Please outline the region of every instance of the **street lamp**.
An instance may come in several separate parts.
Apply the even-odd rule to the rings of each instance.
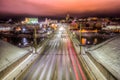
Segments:
[[[36,31],[36,27],[34,27],[34,44],[35,52],[36,54],[37,44],[37,36]]]
[[[81,42],[82,44],[81,40],[82,34],[82,29],[81,31],[82,24],[80,22],[80,53],[81,55],[81,51],[82,47],[81,49]]]

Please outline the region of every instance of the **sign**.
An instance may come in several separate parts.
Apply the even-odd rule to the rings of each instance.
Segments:
[[[25,22],[28,24],[37,24],[38,22],[38,18],[25,18]]]

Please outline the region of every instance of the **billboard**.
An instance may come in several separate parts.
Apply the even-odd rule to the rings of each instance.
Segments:
[[[28,24],[37,24],[38,22],[38,18],[25,18],[25,22]]]

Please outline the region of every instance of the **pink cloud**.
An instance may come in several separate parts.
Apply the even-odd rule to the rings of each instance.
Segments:
[[[41,15],[50,15],[63,14],[67,12],[77,13],[81,13],[89,11],[102,11],[106,10],[107,11],[111,11],[118,8],[119,10],[120,1],[116,0],[98,0],[100,1],[96,0],[1,0],[0,3],[0,12],[5,13],[23,14]]]

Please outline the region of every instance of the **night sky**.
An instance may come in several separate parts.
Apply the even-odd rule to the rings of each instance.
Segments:
[[[99,18],[99,16],[103,17],[107,16],[114,17],[120,17],[120,0],[0,0],[0,18],[10,16],[18,16],[16,17],[21,16],[53,16],[55,17],[64,16],[68,13],[69,13],[74,16],[79,17],[80,17],[98,16]]]

